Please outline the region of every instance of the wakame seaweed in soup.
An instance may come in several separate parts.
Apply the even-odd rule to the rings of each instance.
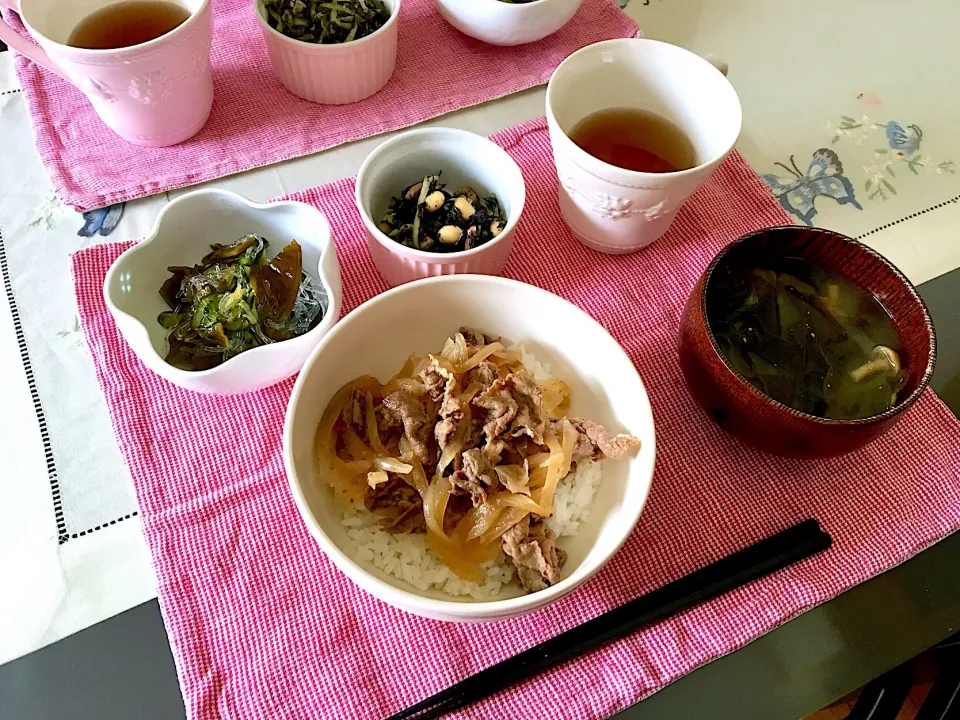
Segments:
[[[899,363],[900,341],[889,314],[877,298],[841,277],[799,258],[751,258],[743,260],[731,258],[716,267],[709,285],[706,299],[708,322],[728,364],[766,395],[798,411],[825,418],[850,419],[873,417],[895,406],[907,379]]]

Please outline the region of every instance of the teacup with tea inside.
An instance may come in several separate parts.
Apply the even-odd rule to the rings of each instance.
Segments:
[[[70,34],[66,44],[72,47],[85,49],[106,50],[129,47],[151,41],[165,35],[183,24],[190,16],[190,11],[171,0],[125,0],[95,10],[81,20]]]
[[[20,0],[14,5],[36,45],[0,20],[0,39],[39,65],[76,85],[87,97],[103,121],[122,138],[137,145],[159,147],[177,144],[195,135],[205,124],[212,108],[213,84],[210,57],[212,34],[212,0],[68,0]]]
[[[558,198],[563,218],[575,237],[589,247],[605,253],[628,253],[641,249],[665,233],[680,207],[710,176],[731,151],[741,128],[741,108],[735,91],[722,72],[705,59],[679,47],[658,41],[633,38],[600,42],[573,53],[556,69],[547,87],[546,113],[559,181]]]
[[[569,133],[570,139],[580,148],[594,157],[607,163],[623,169],[648,173],[667,173],[690,169],[697,164],[695,148],[689,138],[674,123],[655,113],[635,108],[619,107],[596,111],[576,124]]]

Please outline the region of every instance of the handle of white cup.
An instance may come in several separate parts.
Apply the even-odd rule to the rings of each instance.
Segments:
[[[12,48],[39,65],[65,79],[69,80],[43,49],[23,37],[0,18],[0,40]],[[19,14],[19,0],[0,0],[0,7],[5,7]]]
[[[712,53],[703,54],[703,59],[710,63],[722,73],[725,77],[728,75],[729,67],[728,63],[718,56]],[[4,0],[0,0],[1,4]]]

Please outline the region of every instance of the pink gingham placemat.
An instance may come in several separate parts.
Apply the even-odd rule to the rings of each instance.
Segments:
[[[515,47],[494,47],[461,34],[440,17],[432,0],[402,0],[396,73],[385,88],[367,100],[344,106],[321,106],[303,100],[286,91],[274,75],[251,0],[214,0],[214,31],[212,53],[215,95],[211,118],[197,136],[175,147],[153,149],[136,147],[118,138],[104,125],[82,93],[66,81],[19,56],[15,64],[29,107],[36,145],[60,200],[79,210],[89,210],[190,185],[307,154],[402,127],[545,83],[563,58],[584,46],[606,39],[636,36],[638,26],[610,0],[585,0],[575,17],[557,33],[539,42]],[[15,12],[4,11],[7,22],[28,36]]]
[[[528,617],[480,626],[430,622],[391,608],[359,590],[319,551],[299,517],[286,484],[281,456],[281,428],[292,381],[243,397],[208,397],[179,390],[148,371],[119,337],[101,296],[106,268],[128,244],[95,246],[73,255],[73,270],[82,325],[134,484],[158,580],[158,593],[190,718],[382,718],[504,658],[809,516],[817,518],[834,539],[832,550],[629,637],[452,716],[459,718],[605,718],[711,660],[731,651],[797,615],[909,557],[960,527],[960,424],[931,392],[923,396],[900,424],[869,447],[846,457],[816,462],[787,460],[759,454],[727,436],[694,404],[681,378],[676,351],[679,312],[696,279],[720,247],[744,232],[787,220],[767,190],[738,155],[733,155],[683,210],[667,235],[639,254],[614,257],[595,253],[574,242],[558,217],[555,176],[545,124],[541,118],[493,136],[518,161],[527,183],[528,199],[506,275],[546,288],[574,302],[601,322],[627,350],[648,387],[657,429],[658,455],[653,490],[636,532],[602,572],[570,597]],[[334,226],[343,274],[345,311],[385,289],[368,255],[353,200],[353,181],[349,179],[289,196],[321,207]]]

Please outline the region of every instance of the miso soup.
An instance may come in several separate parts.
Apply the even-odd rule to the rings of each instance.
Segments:
[[[797,257],[750,258],[722,263],[714,271],[706,297],[708,321],[727,363],[766,395],[800,412],[831,419],[855,419],[876,416],[895,406],[908,379],[900,364],[900,341],[890,315],[878,299],[846,279]]]

